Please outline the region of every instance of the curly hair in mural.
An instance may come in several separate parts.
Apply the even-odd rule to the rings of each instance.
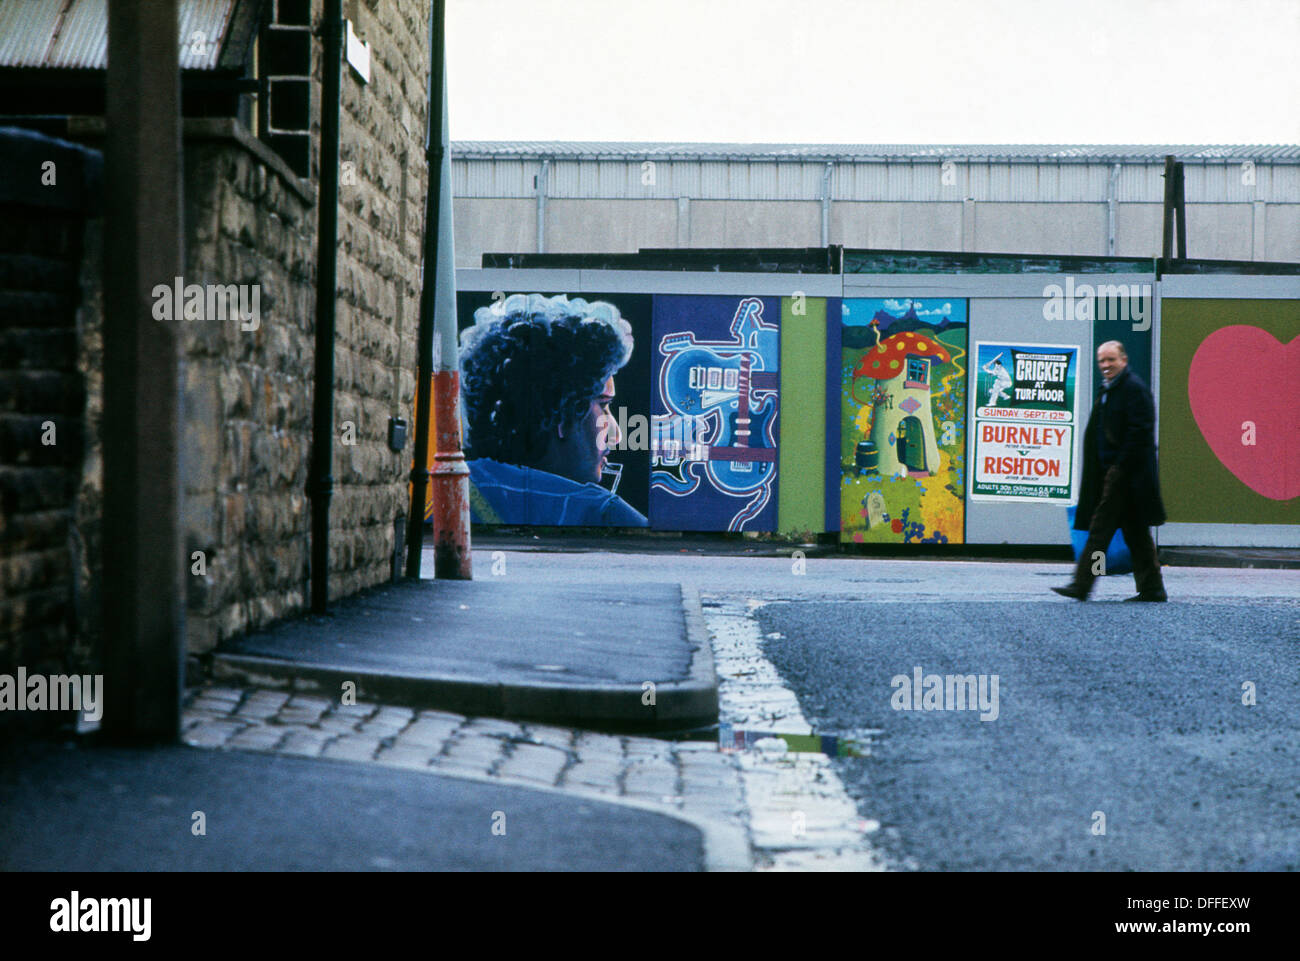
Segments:
[[[517,294],[475,312],[475,323],[462,333],[460,346],[461,390],[472,516],[480,523],[646,526],[646,517],[599,483],[604,475],[621,476],[607,456],[620,439],[619,428],[609,409],[615,393],[614,375],[626,365],[632,352],[632,328],[613,304],[533,294]]]
[[[535,294],[511,296],[498,306],[480,308],[475,314],[475,324],[461,334],[461,394],[465,412],[467,457],[484,457],[510,464],[533,465],[545,455],[549,435],[556,427],[569,428],[582,420],[592,397],[600,394],[603,383],[626,364],[632,352],[631,328],[614,305],[561,296],[550,298]]]

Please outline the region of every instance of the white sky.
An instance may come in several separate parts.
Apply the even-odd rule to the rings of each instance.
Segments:
[[[1300,0],[743,0],[447,0],[449,123],[452,140],[596,140],[843,143],[1300,143]]]

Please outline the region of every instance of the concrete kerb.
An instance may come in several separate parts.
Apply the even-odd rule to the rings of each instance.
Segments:
[[[1179,567],[1300,570],[1300,549],[1167,547],[1161,546],[1158,551],[1162,564]]]
[[[682,585],[682,605],[687,641],[693,648],[686,681],[661,681],[645,678],[655,685],[652,705],[644,702],[648,691],[641,685],[588,685],[547,682],[508,684],[451,676],[398,674],[328,665],[309,665],[254,655],[216,654],[213,659],[213,679],[338,698],[346,681],[356,684],[356,699],[413,708],[445,710],[467,715],[634,732],[679,731],[716,726],[718,718],[718,691],[707,628],[704,623],[697,590]]]

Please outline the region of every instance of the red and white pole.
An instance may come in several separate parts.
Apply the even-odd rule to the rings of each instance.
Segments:
[[[459,397],[458,344],[450,152],[448,148],[447,99],[444,71],[441,167],[440,172],[439,235],[435,305],[435,337],[432,394],[436,435],[435,450],[430,474],[434,549],[436,578],[472,579],[472,558],[470,538],[469,471],[463,452]]]
[[[461,447],[453,227],[452,223],[450,154],[448,149],[444,25],[445,0],[434,0],[431,25],[430,126],[427,147],[429,187],[427,195],[420,324],[418,337],[417,398],[415,421],[415,447],[407,544],[406,577],[419,578],[421,571],[426,495],[433,525],[435,562],[434,571],[436,578],[471,579],[469,472]],[[429,426],[431,414],[434,427],[431,452]],[[436,115],[434,104],[441,105]]]

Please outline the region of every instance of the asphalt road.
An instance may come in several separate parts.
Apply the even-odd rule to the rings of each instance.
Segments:
[[[873,838],[893,867],[935,870],[1300,870],[1300,578],[1292,571],[1165,568],[1168,605],[1119,603],[1133,592],[1132,576],[1105,577],[1087,605],[1069,601],[1048,591],[1070,575],[1066,564],[814,558],[800,564],[781,558],[509,553],[506,575],[520,583],[616,583],[632,594],[644,583],[681,579],[711,598],[752,601],[756,606],[766,651],[819,733],[852,736],[871,730],[871,756],[833,762],[862,816],[883,824]],[[893,709],[893,677],[924,673],[998,676],[998,719],[981,722],[978,711]],[[1242,704],[1246,682],[1254,684],[1256,704]]]
[[[837,760],[837,770],[862,813],[884,824],[881,844],[896,864],[941,870],[1300,870],[1300,688],[1296,678],[1300,639],[1293,604],[1154,605],[1022,603],[850,603],[775,603],[758,612],[765,635],[764,651],[799,697],[806,717],[824,733],[841,734],[876,728],[871,758]],[[911,683],[918,665],[924,674],[989,675],[984,705],[993,704],[991,676],[998,676],[996,719],[991,710],[895,710],[894,701],[914,707],[892,679],[903,674]],[[1245,682],[1255,683],[1257,704],[1242,705]]]

